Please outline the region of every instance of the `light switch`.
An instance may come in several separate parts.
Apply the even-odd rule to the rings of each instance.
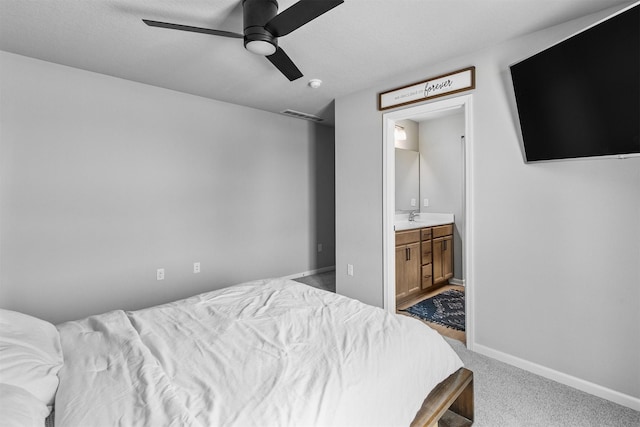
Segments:
[[[423,202],[423,206],[426,207],[430,206],[429,205],[429,199],[427,198],[425,198]]]
[[[411,201],[411,206],[415,207],[417,203],[416,199],[414,198],[412,198]]]

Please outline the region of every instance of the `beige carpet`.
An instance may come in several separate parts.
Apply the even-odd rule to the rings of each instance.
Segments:
[[[640,412],[636,411],[509,365],[470,351],[459,341],[453,339],[445,338],[460,357],[467,368],[474,371],[475,418],[474,427],[634,427],[640,426]]]

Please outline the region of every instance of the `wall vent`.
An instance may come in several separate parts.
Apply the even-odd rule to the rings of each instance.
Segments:
[[[290,116],[296,118],[308,120],[316,122],[322,122],[324,119],[321,118],[312,114],[306,113],[301,112],[289,109],[283,111],[281,111],[281,114]]]

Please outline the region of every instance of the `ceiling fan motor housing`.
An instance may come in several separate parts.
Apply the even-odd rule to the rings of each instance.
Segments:
[[[255,53],[266,55],[272,54],[277,48],[277,38],[264,28],[267,22],[277,15],[278,9],[278,4],[276,0],[243,0],[244,43],[245,48]],[[250,43],[254,46],[258,46],[258,49],[246,46]]]
[[[232,32],[144,19],[143,22],[148,26],[200,33],[232,38],[243,38],[245,49],[258,55],[265,56],[288,80],[293,81],[304,75],[282,48],[278,47],[277,39],[288,34],[313,20],[344,2],[344,0],[325,0],[321,1],[299,0],[279,15],[277,0],[242,0],[244,28],[243,34]]]

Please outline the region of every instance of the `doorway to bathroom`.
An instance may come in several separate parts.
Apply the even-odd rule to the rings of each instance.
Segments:
[[[383,115],[383,134],[384,150],[383,155],[384,255],[384,306],[389,311],[396,312],[396,267],[395,226],[397,217],[410,211],[419,212],[424,216],[442,213],[455,214],[455,241],[454,276],[450,282],[455,285],[464,286],[465,300],[466,346],[471,349],[473,342],[473,307],[472,222],[471,202],[473,193],[471,175],[473,142],[472,123],[472,95],[464,95],[394,111]],[[417,196],[406,196],[402,188],[396,191],[396,158],[398,126],[403,130],[412,129],[424,135],[414,145],[420,153],[420,189]],[[442,139],[443,132],[447,132],[447,137]],[[437,144],[444,139],[446,144]]]

